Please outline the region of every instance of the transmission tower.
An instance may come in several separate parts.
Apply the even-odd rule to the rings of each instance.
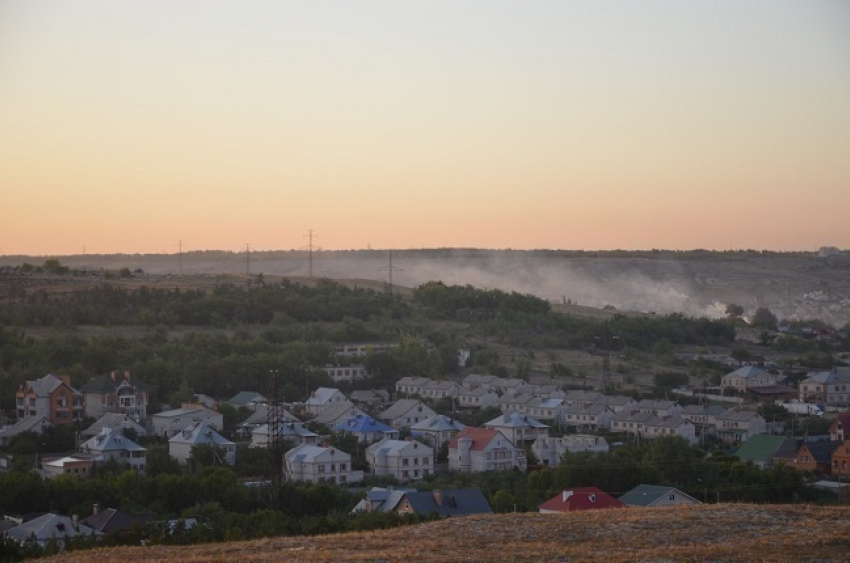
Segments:
[[[285,421],[283,404],[279,395],[277,370],[270,370],[270,384],[266,420],[268,431],[268,451],[270,458],[270,466],[272,474],[268,476],[271,487],[269,498],[271,507],[276,508],[280,507],[280,494],[283,475],[283,467],[284,443],[282,426]]]
[[[386,271],[388,274],[388,279],[387,288],[386,288],[389,293],[393,293],[394,286],[393,283],[393,271],[403,271],[403,269],[393,266],[393,252],[390,248],[388,256],[388,265],[379,269],[379,271]]]
[[[246,275],[250,275],[250,243],[246,243]]]
[[[314,248],[313,241],[314,236],[316,236],[311,228],[305,236],[305,238],[308,238],[308,243],[306,247],[305,247],[308,251],[308,277],[313,279],[313,252]]]

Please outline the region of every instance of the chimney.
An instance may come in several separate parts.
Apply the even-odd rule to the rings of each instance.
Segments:
[[[69,375],[60,375],[59,377],[62,382],[66,385],[70,387],[71,385],[71,379]]]
[[[566,490],[562,492],[562,502],[566,502],[572,495],[573,493],[573,491],[566,491]]]
[[[125,370],[124,373],[124,379],[129,382],[131,378],[131,376],[129,370]]]
[[[98,503],[94,503],[92,509],[92,516],[95,516],[99,514],[100,510],[100,506]]]
[[[72,523],[75,531],[79,531],[79,517],[77,514],[73,514],[71,520],[72,518]]]
[[[437,489],[436,488],[433,492],[433,496],[435,501],[438,506],[443,506],[443,494],[441,490]]]
[[[114,370],[110,372],[110,377],[113,382],[115,382],[117,378],[117,374]]]

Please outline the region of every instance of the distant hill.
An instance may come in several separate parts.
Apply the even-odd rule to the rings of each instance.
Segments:
[[[615,509],[563,515],[509,514],[464,517],[382,531],[325,536],[276,538],[245,542],[182,546],[121,547],[65,553],[47,560],[102,563],[130,563],[134,561],[180,561],[197,562],[220,561],[247,563],[263,561],[358,562],[434,561],[447,562],[484,561],[603,561],[607,563],[650,561],[847,561],[850,556],[850,507],[820,507],[800,505],[719,505],[650,509]]]

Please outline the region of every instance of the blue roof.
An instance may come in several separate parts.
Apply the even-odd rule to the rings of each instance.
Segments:
[[[468,489],[447,490],[440,493],[433,491],[427,491],[408,493],[406,497],[410,504],[413,511],[420,515],[427,515],[433,512],[441,516],[453,516],[492,513],[492,509],[480,489],[470,488]],[[442,499],[440,503],[436,502],[439,496]]]
[[[337,424],[333,430],[354,433],[359,433],[380,432],[398,434],[397,430],[389,426],[378,421],[371,417],[362,415],[356,415],[356,416],[343,421]]]

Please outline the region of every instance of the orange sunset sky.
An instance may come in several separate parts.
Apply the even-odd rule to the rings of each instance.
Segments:
[[[843,1],[526,1],[232,1],[86,1],[0,0],[0,254],[154,253],[206,249],[282,249],[303,247],[308,228],[317,232],[316,244],[327,249],[456,247],[602,249],[672,248],[811,250],[826,244],[850,249],[850,3]]]

